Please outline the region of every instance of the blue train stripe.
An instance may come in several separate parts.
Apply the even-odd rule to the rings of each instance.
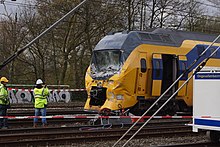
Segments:
[[[194,124],[197,125],[202,125],[209,126],[220,127],[220,121],[216,120],[212,120],[202,119],[194,119]]]
[[[188,66],[192,64],[193,63],[195,59],[197,59],[202,52],[209,46],[207,45],[196,45],[193,49],[186,54],[187,58],[187,64]],[[194,64],[189,71],[190,72],[199,64],[205,59],[210,56],[212,52],[214,52],[217,48],[219,46],[213,46],[209,48],[199,60],[198,60],[196,64]],[[218,50],[217,53],[216,53],[211,57],[214,58],[218,58],[219,60],[220,56],[220,50]]]

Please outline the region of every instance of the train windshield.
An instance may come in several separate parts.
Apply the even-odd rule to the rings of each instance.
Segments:
[[[93,53],[91,65],[91,74],[92,78],[97,79],[97,78],[102,79],[106,79],[114,75],[115,74],[119,73],[124,61],[123,59],[123,55],[121,50],[100,50],[98,51],[94,51]]]

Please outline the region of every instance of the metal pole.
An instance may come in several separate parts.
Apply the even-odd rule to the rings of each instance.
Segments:
[[[218,35],[212,43],[201,53],[199,57],[195,60],[194,61],[180,76],[176,79],[166,91],[164,91],[164,93],[156,100],[140,118],[127,130],[117,142],[115,142],[115,144],[111,147],[115,147],[128,133],[142,118],[144,116],[151,110],[164,95],[179,81],[193,66],[204,54],[220,37],[220,35]]]
[[[173,95],[169,97],[165,102],[152,116],[138,129],[126,142],[122,147],[124,147],[129,141],[135,137],[137,133],[139,133],[144,126],[160,111],[175,95],[180,91],[185,84],[189,82],[189,81],[196,73],[202,69],[210,58],[218,51],[220,47],[217,47],[217,49],[215,49],[215,51],[204,61],[199,65],[197,66],[195,71],[181,86],[172,94]]]
[[[0,70],[9,63],[13,60],[24,51],[30,46],[38,40],[48,32],[58,25],[61,22],[72,14],[76,11],[86,2],[87,2],[87,0],[83,0],[82,2],[75,7],[61,18],[58,20],[48,28],[45,30],[35,38],[22,48],[17,50],[19,51],[15,52],[15,54],[11,56],[3,62],[0,66]]]

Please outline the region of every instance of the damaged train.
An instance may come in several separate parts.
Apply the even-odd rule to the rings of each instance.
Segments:
[[[84,107],[84,111],[96,111],[107,115],[117,114],[117,112],[121,110],[126,111],[126,110],[135,115],[142,115],[172,83],[189,67],[212,42],[217,36],[208,34],[158,28],[151,31],[133,31],[127,32],[127,31],[110,34],[101,39],[94,49],[90,65],[87,70],[85,78],[85,84],[88,96],[87,100]],[[188,84],[184,85],[183,87],[167,105],[161,110],[161,114],[168,114],[172,115],[178,113],[188,113],[192,112],[193,83],[191,79]],[[152,113],[183,84],[188,77],[192,74],[192,70],[189,70],[178,82],[176,85],[171,88],[152,110]],[[220,67],[220,50],[207,62],[206,66]],[[206,58],[220,45],[220,41],[219,41],[210,47],[194,66],[195,67]]]

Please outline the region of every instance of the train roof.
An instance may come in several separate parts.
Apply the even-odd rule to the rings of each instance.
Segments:
[[[217,35],[212,35],[203,33],[191,32],[176,30],[158,28],[148,32],[140,31],[136,31],[124,32],[116,33],[112,35],[108,35],[99,41],[94,50],[114,49],[118,49],[123,50],[128,54],[134,49],[138,46],[142,44],[148,44],[166,46],[180,47],[184,40],[193,40],[198,41],[213,42]],[[220,39],[219,38],[218,43],[220,43]]]

